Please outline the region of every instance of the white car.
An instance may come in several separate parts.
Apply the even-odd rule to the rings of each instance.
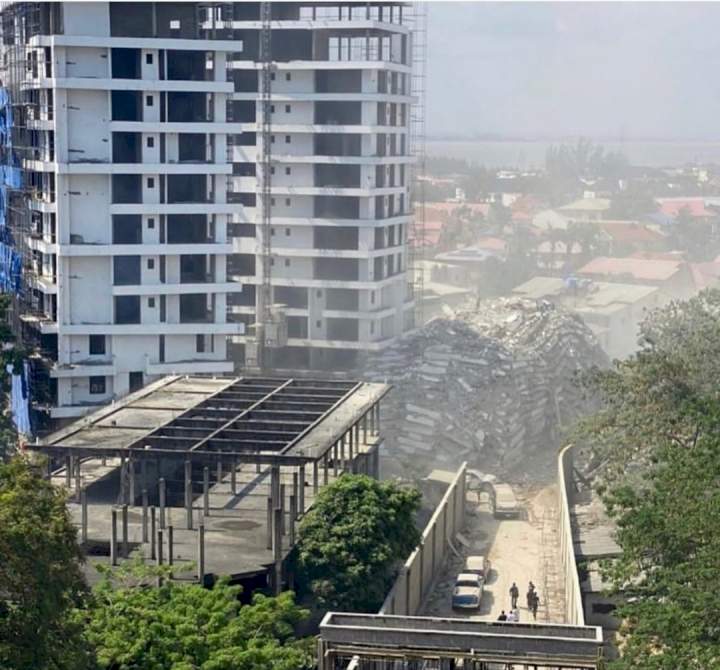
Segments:
[[[494,484],[495,500],[495,505],[494,514],[495,518],[518,518],[521,512],[521,508],[510,485],[499,483]]]
[[[478,609],[481,601],[483,584],[481,579],[477,574],[467,573],[462,573],[457,576],[452,597],[452,607],[459,609]]]
[[[478,575],[483,585],[487,580],[490,569],[490,562],[484,555],[471,555],[466,558],[463,573],[470,574]]]

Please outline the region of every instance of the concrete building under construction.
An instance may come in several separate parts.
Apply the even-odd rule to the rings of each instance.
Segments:
[[[115,566],[139,555],[154,563],[174,565],[179,579],[191,577],[205,583],[222,574],[240,581],[256,579],[256,586],[267,580],[278,591],[291,576],[284,571],[284,560],[294,545],[296,526],[322,488],[347,471],[378,476],[381,443],[379,409],[381,400],[389,390],[388,385],[306,379],[174,377],[164,378],[28,447],[48,456],[48,475],[54,483],[66,487],[71,497],[69,507],[88,558],[88,578],[98,578],[92,565],[99,562]],[[190,562],[196,563],[195,573],[187,574]]]
[[[18,330],[26,343],[36,346],[37,390],[43,386],[52,418],[79,417],[166,374],[228,373],[241,366],[334,367],[351,365],[361,352],[382,348],[414,324],[414,293],[407,279],[412,168],[421,122],[412,67],[424,42],[417,10],[403,2],[12,2],[0,9],[2,95],[0,105],[3,222],[7,224],[8,277],[21,268],[21,281],[9,288],[19,297]]]

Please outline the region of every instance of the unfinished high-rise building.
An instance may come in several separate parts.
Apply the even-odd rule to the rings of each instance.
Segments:
[[[25,343],[36,347],[33,362],[37,392],[44,388],[52,417],[77,417],[166,373],[221,373],[250,364],[284,368],[348,366],[366,351],[382,348],[414,325],[414,305],[407,248],[411,218],[413,29],[416,13],[408,3],[250,2],[16,2],[1,9],[3,94],[0,98],[0,155],[3,164],[1,284],[17,295],[17,327]],[[263,361],[258,361],[258,332],[271,344]],[[262,325],[272,316],[276,326],[271,340]]]

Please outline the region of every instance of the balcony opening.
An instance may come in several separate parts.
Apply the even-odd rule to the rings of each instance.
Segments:
[[[195,39],[199,37],[199,25],[197,11],[197,3],[187,2],[156,2],[151,4],[155,7],[156,19],[156,38]]]
[[[314,152],[316,155],[331,156],[358,156],[362,155],[362,144],[360,134],[322,133],[314,134]]]
[[[195,133],[180,133],[178,137],[178,160],[182,163],[203,163],[207,162],[207,135]]]
[[[359,232],[357,227],[350,227],[348,226],[338,227],[315,226],[313,230],[313,234],[314,248],[320,249],[343,250],[357,250],[359,243]]]
[[[232,71],[232,78],[234,85],[234,90],[237,92],[259,92],[259,80],[258,71],[253,70],[236,69]]]
[[[238,293],[229,293],[227,299],[230,306],[236,306],[255,307],[256,303],[256,289],[254,285],[248,284],[243,285],[242,290]]]
[[[113,163],[138,163],[142,162],[142,146],[141,133],[127,132],[112,132],[112,141]]]
[[[168,203],[205,203],[209,201],[208,191],[207,176],[202,174],[171,174],[167,176],[167,199]]]
[[[140,296],[115,296],[114,299],[115,324],[140,324]]]
[[[110,2],[109,6],[110,16],[110,36],[115,37],[155,37],[152,33],[154,5],[156,3],[116,2]]]
[[[167,215],[167,240],[168,244],[181,244],[204,243],[213,242],[208,233],[208,228],[207,215],[203,214],[184,214],[180,215]]]
[[[326,290],[326,308],[334,310],[359,311],[359,291],[354,289],[344,289],[330,288]]]
[[[315,164],[314,169],[314,182],[316,187],[360,187],[361,169],[359,165],[349,165]]]
[[[206,68],[207,58],[207,53],[203,51],[185,51],[173,50],[167,52],[167,79],[172,80],[195,81],[205,81],[208,77],[208,73],[213,74]]]
[[[347,196],[314,196],[314,216],[320,218],[359,219],[359,198]]]
[[[206,283],[213,279],[206,255],[202,254],[189,254],[180,256],[180,283]]]
[[[228,236],[232,238],[256,238],[256,230],[254,224],[238,223],[236,224],[229,224],[228,229]]]
[[[117,174],[112,176],[112,202],[118,204],[133,204],[142,202],[142,186],[141,175],[129,175]]]
[[[255,276],[256,272],[256,258],[254,254],[235,254],[231,256],[228,256],[227,265],[227,271],[229,275],[250,276]]]
[[[309,30],[284,30],[282,33],[282,39],[273,40],[272,45],[272,60],[279,62],[287,62],[297,60],[309,61],[313,60],[313,31]],[[275,7],[281,4],[293,4],[291,3],[273,3],[270,7]]]
[[[131,393],[139,390],[143,388],[144,384],[144,373],[141,371],[130,371],[129,374],[129,392]]]
[[[245,132],[235,137],[234,145],[239,146],[256,146],[257,142],[256,133],[252,132]]]
[[[273,290],[273,302],[277,304],[281,304],[291,308],[308,308],[308,289],[303,287],[281,286],[276,286]]]
[[[362,107],[360,102],[350,101],[319,101],[315,103],[315,110],[314,121],[316,124],[333,125],[357,125],[361,123],[362,117]]]
[[[228,198],[228,203],[235,204],[240,204],[246,207],[252,208],[256,207],[256,193],[228,193],[227,200]]]
[[[139,79],[141,76],[141,55],[139,49],[131,48],[111,48],[111,74],[113,79]]]
[[[255,100],[251,101],[231,101],[229,110],[230,114],[230,119],[234,122],[247,122],[254,123],[257,118],[257,106]]]
[[[111,112],[113,121],[142,121],[142,115],[141,92],[137,91],[117,91],[113,90],[111,93]]]
[[[113,237],[113,244],[142,244],[142,221],[140,215],[112,215]]]
[[[316,70],[315,75],[316,92],[321,93],[362,93],[362,74],[360,70],[343,70],[339,71],[331,70]]]
[[[242,162],[244,163],[233,163],[233,176],[256,176],[256,163]]]
[[[208,97],[206,93],[190,92],[168,92],[167,97],[168,122],[208,122],[212,120],[208,107]]]
[[[313,279],[348,281],[357,281],[359,277],[359,263],[358,259],[335,258],[315,258]]]
[[[208,295],[204,293],[198,294],[186,294],[180,295],[180,323],[205,323],[212,322],[212,310],[208,309]]]
[[[300,338],[304,339],[308,338],[308,318],[300,316],[287,316],[287,331],[288,337],[295,338]]]
[[[328,318],[326,331],[328,340],[358,341],[359,337],[359,320],[350,318]]]
[[[122,255],[113,257],[113,283],[115,286],[132,285],[139,285],[141,282],[141,266],[140,261],[141,259],[139,255]]]

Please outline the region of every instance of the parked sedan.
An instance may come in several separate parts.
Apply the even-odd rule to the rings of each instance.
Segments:
[[[459,609],[479,609],[482,594],[482,581],[477,574],[465,573],[460,573],[456,579],[455,586],[452,597],[452,607]]]

